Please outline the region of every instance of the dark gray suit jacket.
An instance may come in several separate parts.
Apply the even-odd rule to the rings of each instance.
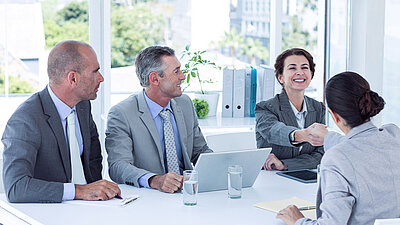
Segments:
[[[144,97],[143,91],[136,95],[132,95],[109,110],[105,144],[108,154],[109,172],[111,179],[117,183],[124,183],[139,187],[138,179],[145,174],[151,172],[157,174],[165,174],[164,158],[159,138],[154,121]],[[201,132],[191,99],[185,95],[171,99],[171,106],[179,133],[180,138],[185,169],[191,169],[193,168],[191,163],[195,163],[202,152],[213,152],[208,146]]]
[[[2,139],[4,145],[3,162],[3,175],[5,191],[7,197],[10,202],[33,202],[48,203],[61,202],[63,194],[63,183],[70,183],[72,175],[70,161],[70,156],[61,120],[57,110],[48,92],[47,88],[39,92],[34,94],[27,100],[19,106],[7,123]],[[102,163],[101,149],[96,126],[92,118],[90,101],[82,101],[76,105],[77,115],[79,120],[83,141],[83,149],[82,160],[86,181],[89,183],[101,179]]]
[[[299,145],[295,145],[291,144],[289,135],[294,130],[299,129],[297,121],[289,102],[286,92],[283,90],[281,94],[277,94],[274,98],[258,103],[255,109],[257,148],[272,147],[272,152],[283,162],[288,166],[288,170],[311,168],[315,168],[319,164],[324,153],[323,146],[315,147],[308,143],[302,143]],[[307,107],[307,115],[305,119],[305,128],[311,125],[315,122],[325,124],[325,106],[320,102],[306,96],[304,96]],[[300,145],[303,145],[302,150],[299,152]]]

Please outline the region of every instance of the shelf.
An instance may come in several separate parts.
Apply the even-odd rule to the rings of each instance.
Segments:
[[[209,134],[224,133],[241,132],[245,132],[254,131],[256,122],[254,117],[232,118],[234,117],[222,117],[220,112],[218,112],[216,117],[210,117],[203,119],[199,119],[200,128],[201,128],[204,135],[206,136]]]

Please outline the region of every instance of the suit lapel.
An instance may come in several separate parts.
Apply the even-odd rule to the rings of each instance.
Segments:
[[[317,118],[317,113],[315,109],[311,103],[311,102],[307,96],[304,97],[306,102],[307,108],[307,114],[305,120],[305,124],[304,128],[306,128],[313,124],[314,122],[318,121]]]
[[[44,90],[39,93],[42,102],[44,113],[49,116],[48,121],[49,125],[51,128],[57,141],[58,147],[62,161],[63,166],[68,182],[70,181],[72,176],[71,172],[71,168],[69,156],[69,152],[67,144],[65,137],[64,129],[63,129],[61,120],[56,108],[50,96],[46,87]]]
[[[186,128],[185,121],[181,107],[177,105],[175,100],[171,98],[171,108],[172,108],[175,119],[175,120],[179,134],[180,141],[181,145],[181,148],[185,166],[185,168],[191,168],[187,166],[187,161],[190,165],[190,158],[188,155],[187,144],[187,133],[188,135]]]
[[[288,96],[284,90],[283,89],[280,95],[279,93],[279,100],[281,105],[280,106],[280,110],[282,111],[283,119],[284,120],[286,125],[292,126],[294,127],[298,127],[298,124],[293,111],[289,102]]]
[[[165,168],[163,155],[160,141],[156,127],[154,121],[150,112],[148,106],[144,97],[144,93],[142,91],[141,93],[137,95],[138,100],[138,104],[139,110],[142,114],[141,113],[140,118],[149,131],[154,142],[157,148],[159,155],[163,168]]]

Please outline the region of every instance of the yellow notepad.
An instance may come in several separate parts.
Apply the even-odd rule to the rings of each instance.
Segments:
[[[281,210],[285,208],[290,205],[295,205],[299,208],[302,207],[315,206],[315,203],[295,197],[291,197],[293,198],[283,200],[266,202],[262,202],[254,204],[254,206],[262,209],[277,213]],[[315,220],[316,218],[316,210],[314,209],[312,210],[304,210],[300,212],[306,217]]]

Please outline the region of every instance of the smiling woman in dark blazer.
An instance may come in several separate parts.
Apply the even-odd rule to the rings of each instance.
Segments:
[[[258,103],[255,107],[257,148],[272,147],[272,152],[264,164],[264,168],[268,170],[289,170],[309,168],[316,168],[320,161],[324,152],[321,139],[310,135],[308,127],[314,123],[325,123],[325,107],[322,103],[315,100],[304,95],[305,90],[309,85],[314,75],[315,67],[312,55],[305,50],[298,48],[293,48],[285,51],[277,57],[275,65],[275,72],[276,78],[283,87],[282,92],[271,99]]]

